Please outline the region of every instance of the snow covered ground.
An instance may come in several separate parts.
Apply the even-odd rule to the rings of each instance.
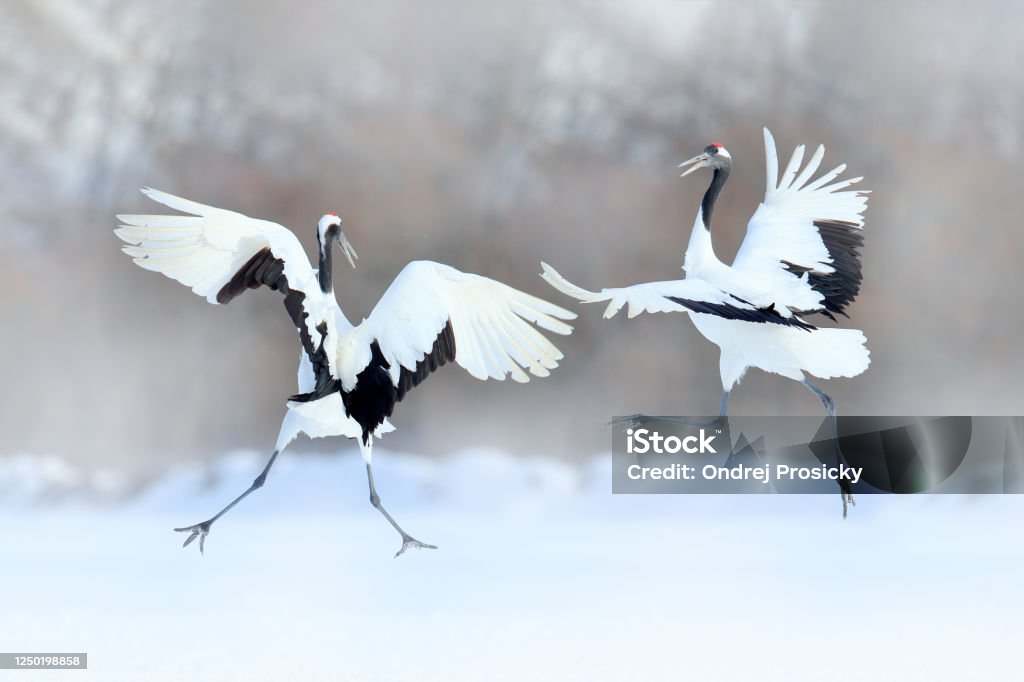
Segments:
[[[39,458],[0,459],[0,565],[0,651],[89,652],[89,671],[0,673],[0,680],[456,680],[805,679],[915,680],[1006,679],[1020,674],[1024,497],[866,497],[843,523],[838,496],[611,496],[608,455],[581,466],[477,450],[436,461],[377,450],[377,478],[384,501],[409,531],[441,548],[392,558],[400,539],[369,505],[359,457],[283,457],[266,486],[214,526],[203,557],[170,528],[202,520],[245,487],[263,463],[256,453],[236,453],[221,460],[212,472],[184,468],[126,503],[96,505],[67,494],[58,503],[40,503],[77,480],[73,469]],[[116,489],[117,479],[106,478],[93,487]]]

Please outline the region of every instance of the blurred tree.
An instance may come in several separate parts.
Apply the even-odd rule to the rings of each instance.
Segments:
[[[1008,304],[1020,281],[1021,232],[1010,214],[1021,174],[1022,88],[1012,86],[1023,54],[1015,33],[1023,10],[1010,2],[946,3],[671,2],[435,3],[309,3],[224,1],[20,0],[6,4],[0,36],[0,149],[7,160],[0,189],[0,259],[6,278],[0,453],[28,450],[95,458],[110,465],[148,467],[239,446],[269,447],[294,373],[294,337],[273,296],[244,297],[221,310],[131,266],[111,233],[114,212],[148,210],[136,187],[146,184],[290,225],[310,249],[317,216],[336,209],[363,258],[356,273],[339,273],[338,292],[348,311],[365,314],[406,260],[428,257],[496,277],[565,304],[536,277],[542,257],[582,284],[622,284],[676,274],[703,186],[676,178],[674,165],[714,139],[727,142],[738,165],[720,208],[722,256],[732,255],[764,189],[761,126],[771,126],[782,147],[824,142],[829,162],[846,162],[875,191],[868,213],[865,287],[851,322],[867,332],[875,363],[866,375],[829,388],[849,411],[879,413],[1021,413],[1015,379],[1024,367],[1014,342],[1024,329],[1021,305]],[[607,418],[629,412],[698,413],[715,409],[716,354],[680,316],[602,323],[598,310],[584,308],[561,369],[549,380],[499,390],[453,373],[437,375],[431,405],[411,395],[384,446],[434,453],[480,442],[521,451],[576,456],[608,447]],[[734,406],[737,412],[797,413],[817,409],[806,395],[754,373]]]

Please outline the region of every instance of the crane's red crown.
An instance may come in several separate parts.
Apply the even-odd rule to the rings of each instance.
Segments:
[[[334,212],[330,212],[326,214],[334,217],[338,217],[338,214]],[[721,146],[720,144],[719,146]]]
[[[710,146],[721,148],[724,146],[722,143],[718,142],[712,142]]]

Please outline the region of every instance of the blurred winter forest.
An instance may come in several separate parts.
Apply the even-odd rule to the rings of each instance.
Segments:
[[[1022,5],[1008,2],[508,2],[262,2],[182,0],[8,0],[0,22],[0,265],[3,270],[0,453],[53,453],[80,462],[140,472],[238,447],[270,449],[295,381],[298,341],[277,295],[264,290],[213,307],[175,282],[139,269],[118,250],[114,213],[160,211],[137,191],[144,185],[284,223],[314,252],[316,220],[337,210],[360,257],[357,270],[336,267],[336,290],[349,319],[361,320],[407,260],[432,259],[507,282],[579,311],[576,334],[557,341],[567,357],[551,378],[526,384],[479,383],[455,368],[440,372],[400,404],[386,447],[436,454],[475,444],[573,458],[609,448],[608,418],[623,413],[699,414],[715,411],[719,402],[718,353],[682,315],[601,320],[601,308],[573,305],[538,278],[542,258],[579,284],[594,288],[676,277],[707,176],[678,177],[676,164],[716,140],[730,148],[735,168],[715,215],[718,255],[730,260],[765,187],[762,126],[769,126],[786,156],[797,143],[826,144],[825,166],[846,162],[873,192],[867,215],[864,288],[846,324],[866,330],[874,362],[861,378],[824,383],[844,414],[1022,414],[1022,229],[1016,213],[1021,190],[1024,111]],[[819,403],[797,384],[753,371],[734,394],[735,413],[818,414]],[[327,452],[354,446],[335,440],[314,446]]]

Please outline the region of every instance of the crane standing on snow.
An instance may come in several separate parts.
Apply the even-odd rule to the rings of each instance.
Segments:
[[[679,167],[690,166],[683,176],[705,167],[713,170],[712,179],[698,211],[684,259],[685,280],[648,283],[593,292],[577,287],[544,262],[542,276],[556,289],[583,302],[610,301],[603,317],[612,317],[626,304],[629,318],[643,312],[688,312],[700,333],[721,348],[720,371],[723,390],[719,418],[726,416],[729,392],[751,366],[801,382],[823,403],[836,433],[836,413],[833,400],[805,377],[805,372],[824,379],[857,376],[869,366],[869,354],[863,332],[853,329],[819,329],[802,317],[817,312],[835,321],[858,294],[862,278],[859,250],[863,243],[862,230],[867,190],[842,191],[863,178],[832,182],[846,169],[844,164],[810,182],[825,153],[821,145],[801,171],[805,148],[798,146],[779,180],[776,147],[769,130],[764,130],[768,183],[765,198],[748,223],[747,234],[731,267],[717,258],[711,241],[711,222],[714,205],[731,171],[731,156],[721,144],[713,143]],[[854,499],[848,486],[842,492],[844,519]],[[648,419],[642,414],[623,419],[626,425]]]
[[[153,200],[189,215],[119,215],[122,225],[114,232],[129,245],[122,248],[142,268],[159,272],[186,285],[212,303],[226,304],[248,289],[265,286],[283,293],[286,309],[300,336],[302,349],[298,374],[299,394],[292,396],[272,455],[249,488],[208,521],[175,530],[190,533],[183,546],[198,538],[201,553],[211,525],[250,493],[262,487],[277,456],[301,432],[313,438],[340,436],[358,439],[366,467],[371,503],[403,537],[398,556],[411,547],[436,549],[408,535],[381,505],[374,481],[371,455],[373,438],[394,429],[388,420],[397,402],[441,365],[453,360],[478,379],[529,381],[525,369],[535,376],[546,377],[563,354],[530,323],[557,334],[571,334],[571,327],[560,320],[573,319],[576,314],[496,281],[433,262],[419,261],[408,264],[391,284],[370,315],[357,326],[352,326],[337,304],[332,283],[332,244],[337,243],[353,268],[356,253],[341,230],[341,219],[335,214],[323,215],[318,224],[319,268],[314,271],[296,235],[281,225],[198,203],[147,188],[142,191]]]

